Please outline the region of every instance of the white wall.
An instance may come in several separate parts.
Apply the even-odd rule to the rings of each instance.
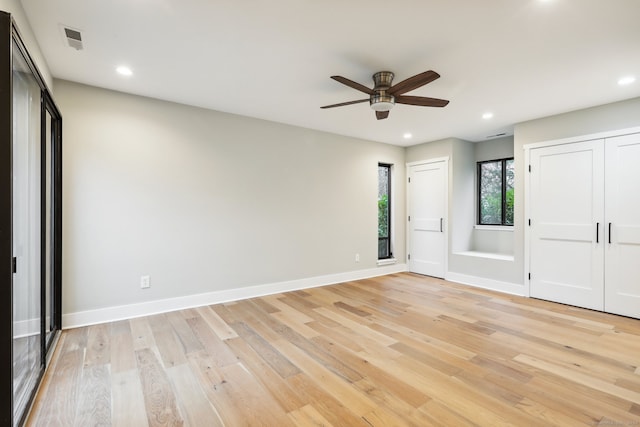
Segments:
[[[64,115],[63,222],[63,310],[65,314],[338,273],[377,268],[377,163],[382,162],[395,164],[395,255],[400,261],[405,259],[404,193],[405,160],[403,148],[125,94],[56,79],[56,99]],[[151,275],[151,289],[140,290],[141,275]],[[360,253],[360,263],[355,262],[355,253]]]
[[[18,27],[20,35],[28,50],[30,55],[38,68],[50,91],[53,91],[53,80],[49,68],[37,42],[35,36],[21,4],[19,0],[0,0],[0,11],[4,11],[11,14]]]

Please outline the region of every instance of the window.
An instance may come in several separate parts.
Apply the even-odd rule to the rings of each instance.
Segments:
[[[478,224],[483,225],[501,225],[512,226],[514,215],[514,169],[513,158],[508,158],[488,161],[478,162]]]
[[[379,164],[378,167],[378,259],[387,259],[392,258],[391,247],[391,208],[390,204],[391,200],[391,165],[387,164]]]

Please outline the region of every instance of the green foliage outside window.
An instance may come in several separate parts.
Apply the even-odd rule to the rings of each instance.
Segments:
[[[513,225],[514,195],[514,174],[513,159],[504,159],[495,161],[481,162],[478,164],[479,190],[478,194],[479,202],[479,224],[488,225]]]
[[[388,237],[389,232],[388,215],[388,194],[384,194],[379,196],[378,203],[378,237]]]
[[[378,167],[378,259],[386,259],[392,257],[391,250],[390,207],[391,173],[391,165],[383,164],[379,164]]]

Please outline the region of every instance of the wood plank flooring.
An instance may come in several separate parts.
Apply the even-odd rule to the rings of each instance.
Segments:
[[[407,273],[370,279],[64,331],[27,425],[38,426],[384,426],[579,426],[640,426],[640,321],[538,300],[516,297]]]

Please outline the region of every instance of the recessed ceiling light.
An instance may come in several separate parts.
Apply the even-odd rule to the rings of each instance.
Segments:
[[[412,134],[408,132],[407,132],[403,134],[403,138],[406,139],[410,139],[412,138]]]
[[[632,84],[637,79],[633,76],[627,76],[620,78],[618,81],[618,85],[622,85],[621,86]]]
[[[493,118],[493,113],[489,112],[487,112],[482,115],[482,116],[483,119],[487,120]]]
[[[129,67],[125,66],[119,66],[116,68],[116,72],[121,75],[126,76],[131,76],[133,73],[131,69]]]

